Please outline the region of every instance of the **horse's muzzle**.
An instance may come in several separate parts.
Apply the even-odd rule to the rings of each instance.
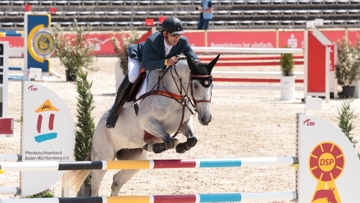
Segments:
[[[205,116],[199,117],[199,120],[202,125],[207,125],[211,122],[212,118],[212,117],[211,113],[210,116]]]

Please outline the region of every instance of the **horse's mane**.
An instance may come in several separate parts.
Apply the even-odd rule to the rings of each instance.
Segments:
[[[187,60],[186,57],[180,57],[177,63],[176,62],[176,66],[188,66]]]

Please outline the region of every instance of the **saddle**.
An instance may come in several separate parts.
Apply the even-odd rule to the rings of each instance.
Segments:
[[[134,83],[130,87],[126,89],[126,95],[124,99],[120,104],[116,110],[116,115],[118,116],[119,114],[126,102],[131,102],[132,100],[135,104],[137,94],[140,90],[142,84],[145,79],[146,75],[146,72],[142,69],[138,77]]]
[[[132,101],[135,102],[137,98],[136,97],[136,96],[140,90],[144,81],[146,77],[146,73],[143,68],[140,72],[139,76],[138,77],[134,83],[133,84],[129,92],[127,100],[128,102]]]

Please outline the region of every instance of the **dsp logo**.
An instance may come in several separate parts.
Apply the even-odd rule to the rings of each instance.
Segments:
[[[322,171],[326,171],[326,172],[330,171],[334,168],[335,164],[335,158],[332,154],[328,153],[323,153],[325,154],[322,154],[318,160],[319,163],[318,164],[320,168]]]
[[[310,120],[311,119],[306,119],[303,123],[303,125],[308,126],[314,126],[315,124],[316,123]]]

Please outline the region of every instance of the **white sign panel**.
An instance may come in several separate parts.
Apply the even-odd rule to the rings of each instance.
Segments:
[[[75,143],[74,120],[68,108],[62,99],[52,91],[46,87],[33,82],[24,82],[23,89],[23,104],[22,149],[22,161],[28,162],[33,161],[73,161],[73,155]],[[61,178],[64,172],[22,172],[21,177],[21,188],[22,196],[25,196],[41,192],[49,188]]]
[[[360,196],[359,190],[360,188],[360,163],[356,152],[349,140],[341,131],[338,127],[318,117],[302,114],[300,114],[298,122],[299,138],[299,154],[298,189],[299,203],[309,203],[332,202],[342,203],[359,202]]]

